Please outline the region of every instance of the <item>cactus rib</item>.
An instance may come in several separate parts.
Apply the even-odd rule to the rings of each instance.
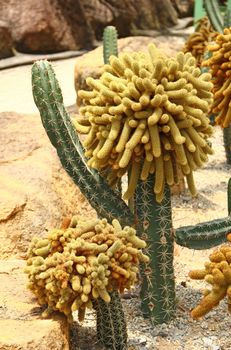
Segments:
[[[114,350],[127,350],[127,337],[125,316],[123,311],[122,306],[119,295],[117,291],[113,291],[110,295],[111,299],[111,303],[105,303],[102,299],[97,299],[94,303],[94,308],[96,309],[97,325],[97,336],[100,343],[104,345],[107,349]]]
[[[228,217],[211,221],[206,222],[192,226],[187,226],[179,228],[175,232],[175,241],[180,245],[191,249],[195,249],[199,250],[206,249],[222,244],[226,241],[226,236],[231,230],[231,218],[229,215]]]
[[[109,187],[104,179],[95,171],[89,170],[85,165],[82,145],[71,122],[71,120],[63,105],[63,100],[60,88],[51,65],[46,61],[39,61],[33,64],[32,71],[33,93],[35,102],[41,114],[42,122],[51,142],[56,149],[62,164],[65,169],[87,198],[91,205],[100,215],[106,217],[110,222],[113,218],[117,218],[123,225],[130,224],[134,222],[133,216],[127,206],[117,194]]]
[[[222,17],[221,19],[219,7],[215,0],[205,0],[204,3],[205,8],[208,15],[211,23],[215,30],[219,32],[222,32],[223,24]]]
[[[135,207],[137,214],[139,230],[142,238],[146,240],[147,244],[146,254],[150,256],[150,262],[142,268],[141,274],[143,279],[141,289],[141,306],[144,316],[150,318],[153,324],[159,324],[171,320],[175,314],[175,286],[173,266],[173,243],[171,211],[170,188],[166,185],[164,192],[164,198],[161,203],[157,203],[152,193],[154,181],[150,175],[146,181],[139,181],[136,192]]]

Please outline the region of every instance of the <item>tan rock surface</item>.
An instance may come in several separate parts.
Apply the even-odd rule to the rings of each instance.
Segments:
[[[42,308],[37,304],[36,300],[26,287],[27,277],[23,272],[25,262],[22,260],[10,260],[8,261],[0,261],[0,276],[1,280],[0,297],[0,350],[46,350],[50,349],[55,350],[68,350],[68,327],[65,318],[58,314],[49,319],[41,319]]]
[[[54,149],[51,145],[42,126],[38,115],[22,115],[15,113],[0,113],[0,127],[1,131],[0,138],[0,256],[2,260],[14,256],[25,257],[25,253],[33,235],[38,235],[42,236],[50,228],[59,226],[63,217],[75,214],[92,215],[92,210],[76,186],[63,169]]]

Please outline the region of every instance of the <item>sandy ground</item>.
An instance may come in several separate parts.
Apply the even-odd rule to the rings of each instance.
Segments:
[[[187,276],[190,269],[203,267],[210,251],[195,251],[184,248],[178,247],[175,257],[175,270],[177,289],[178,307],[175,320],[168,325],[163,325],[153,328],[148,321],[143,320],[138,307],[139,301],[138,297],[124,300],[125,311],[128,318],[129,350],[146,350],[150,349],[169,350],[201,350],[205,349],[212,350],[231,350],[231,340],[230,335],[231,323],[230,316],[227,311],[227,307],[224,302],[201,321],[193,321],[189,316],[189,312],[200,298],[200,290],[203,286],[201,282],[190,281]],[[199,194],[197,198],[191,199],[187,191],[181,195],[172,198],[174,228],[227,216],[227,182],[231,173],[231,169],[226,163],[223,142],[222,131],[216,127],[212,140],[214,155],[210,157],[208,164],[202,169],[196,172],[195,176],[196,184]],[[13,111],[27,113],[37,112],[31,93],[30,71],[31,65],[0,71],[0,111]],[[75,94],[73,81],[74,59],[68,59],[53,63],[55,70],[63,91],[65,105],[71,105],[75,103]],[[89,313],[83,326],[77,329],[77,346],[74,350],[101,349],[94,345],[94,316]]]
[[[37,108],[34,103],[32,94],[31,85],[31,69],[32,65],[27,65],[25,66],[7,69],[0,71],[0,112],[9,111],[16,111],[19,113],[33,113],[38,112]],[[71,105],[75,103],[76,96],[74,88],[74,65],[76,58],[72,58],[70,59],[62,60],[53,62],[52,64],[55,70],[58,79],[62,88],[64,101],[65,105]]]

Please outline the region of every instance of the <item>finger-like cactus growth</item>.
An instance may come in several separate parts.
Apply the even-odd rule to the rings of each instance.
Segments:
[[[104,29],[103,36],[103,50],[104,62],[106,65],[109,61],[109,57],[112,55],[116,56],[118,55],[117,38],[117,31],[115,27],[113,26],[108,26]]]
[[[212,289],[204,289],[204,296],[197,307],[194,308],[191,312],[191,316],[196,319],[198,319],[202,317],[219,304],[222,299],[227,296],[228,310],[231,314],[231,245],[225,245],[214,251],[209,257],[210,262],[206,262],[204,270],[194,270],[189,273],[189,277],[193,279],[200,280],[204,280],[211,285]]]
[[[128,290],[137,280],[138,266],[140,262],[148,262],[149,258],[142,253],[141,249],[146,247],[146,243],[136,236],[136,231],[129,226],[122,228],[117,220],[113,220],[112,225],[108,224],[106,219],[86,219],[77,217],[73,217],[68,228],[63,228],[51,230],[48,234],[46,238],[40,239],[35,237],[32,241],[28,251],[28,255],[27,266],[25,270],[29,278],[29,287],[36,296],[41,305],[48,304],[48,310],[59,310],[72,319],[72,312],[78,310],[79,319],[83,320],[86,308],[92,308],[92,302],[96,299],[100,298],[107,303],[111,302],[110,292],[117,290],[122,293],[126,287]]]
[[[222,97],[223,92],[219,93],[219,90],[223,90],[221,88],[223,83],[227,83],[227,77],[221,80],[216,75],[219,74],[218,71],[219,61],[216,68],[217,72],[213,71],[214,75],[215,73],[215,81],[221,86],[218,86],[217,95],[214,95],[214,105],[215,109],[222,117],[223,120],[217,122],[222,126],[224,126],[223,133],[224,144],[227,162],[229,164],[231,164],[231,124],[227,125],[228,119],[226,121],[223,125],[223,121],[225,121],[225,111],[223,106],[222,108],[222,103],[223,95]],[[231,23],[231,1],[229,0],[226,5],[225,11],[223,10],[224,16],[216,5],[216,9],[219,17],[220,25],[217,29],[223,32],[223,28],[230,27]],[[224,48],[220,48],[216,53],[222,56],[222,52],[227,50]],[[214,16],[213,11],[209,12],[209,8],[207,8],[207,12],[209,17]],[[211,57],[212,51],[208,52],[208,56]],[[213,114],[210,118],[211,120],[215,119]],[[223,22],[223,27],[221,26]],[[209,68],[213,68],[213,66]],[[216,85],[214,88],[216,89]],[[218,46],[219,49],[219,43]]]
[[[187,52],[191,52],[191,54],[195,57],[198,67],[200,67],[202,62],[209,42],[213,41],[217,34],[213,29],[208,18],[209,17],[202,17],[198,22],[194,33],[189,36],[182,51],[186,53]]]
[[[224,128],[228,127],[231,122],[231,106],[230,102],[231,98],[231,62],[230,64],[231,50],[230,42],[231,36],[231,28],[225,28],[223,34],[220,34],[216,37],[214,45],[209,45],[208,49],[212,54],[210,58],[202,64],[209,67],[212,75],[214,87],[213,89],[214,97],[214,102],[211,111],[218,114],[215,120],[217,124],[221,125]]]
[[[177,54],[176,58],[166,58],[154,45],[150,45],[148,53],[120,54],[118,58],[111,56],[109,65],[105,65],[103,74],[99,79],[87,78],[87,83],[92,90],[88,91],[80,90],[79,95],[85,105],[79,109],[83,116],[75,121],[76,128],[79,133],[88,134],[83,144],[86,150],[84,155],[89,158],[88,165],[98,170],[105,169],[110,169],[107,179],[112,187],[126,172],[130,172],[128,187],[123,199],[128,199],[132,197],[139,179],[145,181],[151,173],[155,175],[154,193],[158,202],[162,202],[165,183],[170,186],[177,182],[175,164],[179,164],[186,178],[191,195],[197,194],[193,179],[193,171],[202,166],[207,159],[207,154],[213,153],[206,139],[213,132],[206,115],[212,100],[210,74],[201,74],[200,69],[196,67],[195,60],[190,53],[185,54],[181,53]]]

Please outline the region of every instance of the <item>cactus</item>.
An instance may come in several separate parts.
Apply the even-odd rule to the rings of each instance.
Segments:
[[[209,1],[211,0],[205,0],[204,2],[206,11],[212,25],[217,32],[223,33],[224,28],[230,27],[231,21],[231,1],[228,0],[226,6],[222,12],[217,1],[215,0]],[[227,163],[231,165],[231,131],[230,118],[228,118],[229,113],[226,107],[222,107],[222,110],[220,114],[223,118],[217,117],[215,119],[218,124],[222,125],[223,129],[223,137],[226,156]],[[221,79],[218,78],[218,85],[216,81],[215,87],[215,91],[222,90],[222,86],[225,85],[224,80],[227,84],[227,77],[220,76]],[[205,64],[212,65],[213,57],[207,60]],[[214,55],[218,53],[218,50],[213,50],[210,45],[211,52],[210,50],[210,56],[214,51]],[[219,97],[215,93],[216,98],[214,101],[214,106],[219,104],[217,101]],[[220,112],[219,109],[215,108],[215,113]],[[220,39],[218,39],[218,46],[221,45]],[[221,65],[221,62],[218,62],[219,66]],[[222,47],[220,47],[221,51],[222,53]],[[212,116],[214,120],[214,113]],[[216,72],[213,78],[215,78]],[[219,89],[216,87],[219,86]],[[227,118],[225,118],[227,114]]]
[[[212,27],[208,18],[206,16],[201,18],[201,19],[197,21],[195,29],[195,32],[190,35],[187,40],[184,46],[182,51],[185,52],[191,52],[192,54],[196,59],[198,67],[202,68],[201,67],[207,47],[208,43],[213,40],[214,40],[217,34]]]
[[[231,314],[231,245],[224,245],[217,249],[209,256],[210,262],[206,262],[204,270],[194,270],[189,273],[189,277],[193,279],[200,280],[204,279],[208,283],[211,285],[212,289],[205,289],[203,292],[204,296],[197,307],[196,307],[191,311],[191,315],[194,319],[198,319],[202,317],[206,314],[212,309],[217,306],[222,299],[227,296],[228,310]]]
[[[100,299],[97,299],[94,303],[94,308],[96,309],[97,325],[97,336],[100,342],[106,346],[106,348],[113,350],[127,350],[127,338],[126,325],[124,313],[121,304],[118,293],[114,291],[110,293],[111,300],[110,304],[104,302]]]
[[[224,23],[217,0],[204,0],[204,3],[205,9],[209,17],[211,23],[214,28],[217,32],[222,32],[223,30]]]
[[[141,293],[141,306],[144,316],[150,318],[153,324],[158,324],[169,321],[174,317],[175,311],[175,286],[173,266],[173,246],[174,238],[172,230],[172,219],[170,190],[169,186],[165,186],[164,194],[164,198],[161,203],[157,203],[155,198],[152,194],[152,190],[154,183],[154,179],[150,176],[146,181],[139,181],[136,191],[135,200],[136,215],[138,219],[138,224],[142,239],[146,241],[148,246],[146,251],[150,258],[150,262],[143,267],[141,271],[142,280]]]
[[[77,217],[73,217],[67,226],[49,231],[46,238],[41,239],[34,237],[30,245],[28,252],[27,266],[25,270],[29,278],[29,287],[36,296],[41,305],[47,304],[49,308],[45,311],[45,315],[52,310],[58,310],[62,312],[72,321],[72,312],[78,310],[79,320],[83,321],[86,307],[91,309],[97,299],[103,299],[98,305],[107,304],[105,308],[109,313],[112,306],[113,310],[120,297],[116,295],[116,300],[111,300],[116,294],[117,289],[122,292],[126,289],[130,289],[137,281],[138,266],[139,262],[145,263],[149,261],[148,257],[142,253],[141,249],[146,247],[146,243],[136,236],[136,231],[128,226],[122,228],[117,220],[113,220],[112,225],[108,224],[107,219],[92,219]],[[115,324],[111,321],[105,326],[111,333],[118,323],[125,323],[125,319],[117,319]],[[111,346],[110,349],[118,350],[120,348]],[[117,305],[118,309],[122,309],[122,305]]]
[[[125,204],[115,192],[107,186],[107,184],[103,177],[93,170],[89,170],[84,161],[84,151],[76,133],[75,129],[63,105],[63,100],[60,88],[56,79],[51,65],[44,61],[40,61],[35,64],[32,69],[33,91],[34,101],[39,108],[43,125],[46,130],[51,142],[56,149],[63,166],[83,193],[84,193],[92,206],[101,217],[105,217],[110,221],[118,217],[122,225],[126,225],[132,222],[132,214]],[[46,94],[49,90],[50,95]]]
[[[139,179],[138,188],[143,184],[144,187],[138,191],[136,196],[137,214],[133,215],[125,203],[107,184],[104,178],[100,177],[97,171],[91,170],[87,167],[83,149],[77,135],[70,118],[64,107],[60,88],[51,65],[45,61],[38,61],[33,65],[32,72],[32,83],[35,102],[40,112],[43,124],[52,143],[56,149],[62,163],[64,167],[94,208],[96,209],[100,217],[105,216],[110,223],[114,218],[119,220],[122,226],[128,225],[133,226],[139,221],[139,225],[145,225],[138,229],[141,235],[145,233],[149,238],[151,243],[148,250],[151,260],[150,265],[152,270],[157,274],[163,274],[163,269],[159,263],[159,257],[152,248],[152,236],[159,236],[160,225],[155,226],[154,208],[150,207],[149,198],[151,199],[153,204],[157,206],[157,214],[159,205],[163,207],[162,203],[158,204],[154,203],[154,196],[153,192],[147,193],[143,181]],[[168,316],[163,316],[159,317],[158,313],[162,307],[161,315],[168,315],[170,310],[174,310],[175,306],[174,301],[174,283],[168,284],[169,299],[173,305],[166,304],[163,300],[156,299],[156,294],[155,287],[159,291],[160,287],[156,281],[149,290],[149,298],[152,298],[152,302],[155,306],[151,313],[148,307],[145,308],[154,321],[159,322],[163,322],[163,317],[167,322]],[[164,246],[158,241],[160,252],[163,256],[168,253],[167,267],[172,275],[173,268],[171,261],[173,260],[171,239],[169,229],[165,232],[170,246],[169,250],[164,252]],[[144,222],[137,217],[138,211],[145,214],[147,206],[149,207],[148,212],[154,215]],[[231,225],[225,228],[223,234],[219,236],[220,240],[213,241],[213,244],[218,244],[223,241],[225,235],[231,231]],[[210,232],[206,231],[204,239],[200,241],[200,246],[206,248],[210,239]],[[179,243],[183,242],[180,228],[175,233],[175,238]],[[190,240],[191,234],[191,227],[189,227],[189,233],[186,239],[189,241],[188,248],[194,239]],[[142,195],[150,196],[143,203],[141,209]],[[148,304],[150,299],[142,300],[143,305]],[[167,219],[171,211],[170,207],[167,214]],[[154,181],[154,177],[150,174],[152,181]],[[162,215],[162,225],[165,220]],[[172,226],[168,219],[168,226]],[[155,307],[161,303],[161,307]],[[213,222],[211,222],[211,229],[213,226]],[[173,317],[173,312],[171,311],[171,317]],[[188,232],[185,227],[184,232]],[[146,228],[144,232],[142,227]],[[163,203],[167,200],[164,198]],[[196,245],[192,244],[192,248]],[[167,281],[167,278],[162,277]]]
[[[212,84],[208,81],[210,74],[202,74],[199,79],[200,70],[195,65],[195,60],[191,54],[179,53],[176,58],[169,59],[153,45],[149,45],[149,53],[120,54],[118,58],[111,56],[110,65],[105,65],[103,73],[99,79],[87,78],[86,82],[93,91],[80,90],[78,94],[85,104],[80,108],[80,112],[84,117],[76,120],[75,125],[78,132],[87,135],[83,144],[86,150],[85,155],[89,158],[88,165],[98,170],[109,170],[107,179],[110,185],[115,185],[120,178],[129,171],[131,174],[124,199],[130,199],[133,195],[139,179],[145,181],[150,174],[155,174],[155,182],[153,190],[159,203],[163,200],[163,191],[165,183],[170,186],[178,182],[175,164],[178,164],[186,177],[189,189],[192,195],[197,195],[193,179],[193,172],[207,160],[207,154],[213,153],[206,139],[211,135],[212,128],[206,115],[211,101],[211,92]],[[197,81],[193,74],[199,78]]]
[[[118,55],[117,38],[117,31],[115,27],[113,26],[108,26],[104,29],[103,36],[103,52],[104,62],[106,65],[109,61],[109,57],[112,55],[116,56]]]

